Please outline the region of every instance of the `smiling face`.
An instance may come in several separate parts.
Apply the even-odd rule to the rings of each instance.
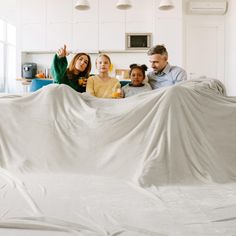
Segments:
[[[98,57],[96,61],[96,67],[99,73],[108,73],[110,68],[111,62],[109,58],[106,56],[102,55]]]
[[[75,69],[79,71],[80,72],[81,72],[85,71],[87,67],[89,62],[89,58],[85,55],[82,55],[76,60],[75,65]]]
[[[135,86],[140,86],[145,78],[145,77],[141,69],[139,68],[136,68],[132,69],[132,70],[130,74],[130,78],[132,82],[132,85]]]

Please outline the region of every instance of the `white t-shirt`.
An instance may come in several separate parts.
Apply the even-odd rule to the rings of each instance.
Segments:
[[[129,84],[126,85],[122,87],[122,89],[123,97],[127,97],[132,96],[139,93],[148,91],[152,90],[152,89],[149,83],[144,83],[143,86],[139,87],[135,87]]]

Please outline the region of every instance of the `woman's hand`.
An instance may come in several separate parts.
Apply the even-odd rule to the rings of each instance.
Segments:
[[[87,78],[83,77],[81,77],[78,81],[80,86],[85,87],[86,87],[87,83]]]
[[[65,57],[69,55],[69,53],[66,48],[66,45],[64,45],[64,47],[59,49],[57,52],[58,57],[60,58]]]

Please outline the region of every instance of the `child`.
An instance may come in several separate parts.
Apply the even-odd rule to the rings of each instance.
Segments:
[[[77,91],[81,93],[86,91],[86,87],[87,79],[91,70],[91,60],[89,55],[85,53],[78,53],[75,55],[70,63],[68,68],[67,69],[68,64],[66,56],[70,53],[67,52],[66,45],[64,45],[64,47],[59,49],[57,53],[54,57],[51,68],[52,75],[54,79],[54,83],[63,84],[65,84],[69,86]]]
[[[122,88],[122,93],[123,97],[127,97],[143,92],[152,90],[151,85],[150,87],[149,83],[143,83],[143,82],[145,78],[145,71],[147,70],[147,66],[146,65],[142,65],[132,64],[131,66],[130,64],[130,69],[129,76],[130,74],[131,83],[128,84],[123,87]]]
[[[121,86],[118,80],[109,76],[109,70],[111,66],[111,61],[108,55],[104,54],[101,54],[97,57],[96,62],[96,67],[98,71],[98,75],[92,76],[88,78],[86,89],[86,92],[94,96],[101,98],[115,98],[120,97],[120,92],[121,92],[120,88]]]

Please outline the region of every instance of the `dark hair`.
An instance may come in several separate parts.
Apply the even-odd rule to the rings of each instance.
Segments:
[[[88,57],[88,62],[87,66],[85,70],[79,73],[79,76],[88,78],[91,70],[91,59],[89,55],[85,53],[77,53],[73,58],[69,65],[68,70],[67,68],[67,73],[70,79],[72,76],[73,78],[73,74],[74,76],[76,70],[75,66],[76,62],[78,59],[80,57],[84,55]]]
[[[148,50],[147,54],[150,56],[151,55],[157,54],[164,55],[168,56],[168,54],[167,50],[164,45],[157,45],[152,47]]]
[[[147,71],[148,67],[144,64],[140,65],[136,64],[132,64],[129,66],[130,68],[129,74],[130,76],[134,68],[135,70],[136,68],[141,70],[144,78],[145,78],[145,71]]]

